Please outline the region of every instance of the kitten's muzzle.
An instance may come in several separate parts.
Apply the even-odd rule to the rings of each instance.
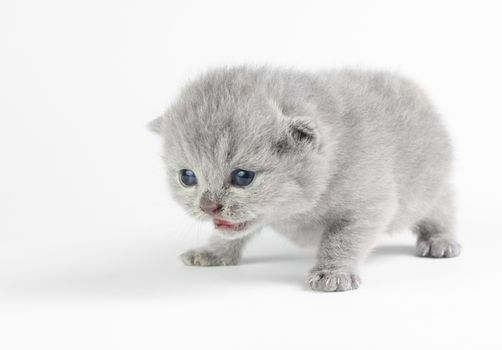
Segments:
[[[204,194],[201,199],[199,207],[201,211],[212,217],[215,228],[225,231],[241,231],[247,228],[250,223],[246,221],[240,222],[229,221],[221,217],[221,213],[223,208],[222,204],[218,201],[213,200],[209,198]]]
[[[222,209],[222,205],[220,203],[212,201],[202,201],[200,205],[200,209],[205,213],[211,216],[212,216],[216,215],[220,213]]]

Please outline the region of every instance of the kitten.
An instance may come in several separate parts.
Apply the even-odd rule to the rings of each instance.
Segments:
[[[166,113],[149,124],[150,128],[162,136],[168,177],[175,199],[196,217],[214,221],[214,233],[206,247],[189,251],[180,256],[186,265],[212,266],[238,264],[245,242],[266,225],[302,244],[318,245],[318,261],[309,274],[308,280],[312,289],[322,291],[343,291],[357,288],[361,284],[357,268],[372,248],[379,235],[410,228],[417,234],[417,255],[437,258],[458,256],[461,248],[454,238],[452,192],[449,182],[451,166],[451,148],[448,136],[434,108],[421,90],[408,80],[388,73],[347,70],[321,72],[314,74],[289,70],[243,67],[215,69],[185,87],[176,101]]]

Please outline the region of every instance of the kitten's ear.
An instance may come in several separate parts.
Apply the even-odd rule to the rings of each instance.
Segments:
[[[160,116],[151,121],[147,124],[147,128],[152,132],[158,134],[160,134],[162,130],[162,124],[163,116]]]
[[[277,145],[281,153],[289,150],[300,150],[304,149],[317,150],[321,149],[321,137],[317,126],[313,121],[306,118],[298,117],[291,118],[287,118],[286,124],[287,122],[285,133]]]

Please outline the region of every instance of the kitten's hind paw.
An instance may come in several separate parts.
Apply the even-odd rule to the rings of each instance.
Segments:
[[[190,266],[221,266],[236,265],[239,261],[238,257],[222,255],[216,253],[209,250],[203,249],[193,249],[195,250],[190,250],[180,255],[180,258],[185,265]]]
[[[459,255],[461,251],[461,245],[454,240],[450,238],[438,238],[440,237],[426,240],[418,240],[416,248],[417,255],[422,257],[445,258],[449,258],[454,257]]]
[[[361,281],[358,275],[354,273],[350,272],[343,272],[335,270],[329,269],[323,269],[315,268],[310,271],[309,276],[309,281],[310,287],[314,290],[318,291],[331,292],[337,292],[346,291],[350,290],[357,289],[361,283]]]

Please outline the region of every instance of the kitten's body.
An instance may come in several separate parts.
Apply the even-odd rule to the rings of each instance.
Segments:
[[[411,228],[418,234],[417,253],[437,257],[457,256],[460,248],[452,236],[453,213],[449,183],[451,160],[451,150],[447,135],[434,109],[423,93],[414,85],[405,79],[386,73],[343,70],[310,74],[291,71],[239,67],[213,71],[189,85],[166,115],[153,124],[164,137],[166,161],[175,195],[188,209],[199,215],[199,202],[210,199],[222,204],[223,208],[218,217],[235,222],[245,222],[245,229],[236,232],[217,229],[208,247],[187,252],[182,256],[185,263],[192,265],[236,264],[248,236],[267,224],[300,244],[319,244],[318,263],[311,271],[309,281],[312,289],[330,291],[358,288],[357,266],[367,255],[379,234]],[[226,182],[229,173],[236,168],[257,170],[257,177],[248,188],[235,189]],[[196,188],[185,189],[175,180],[178,169],[195,169],[202,179]]]

